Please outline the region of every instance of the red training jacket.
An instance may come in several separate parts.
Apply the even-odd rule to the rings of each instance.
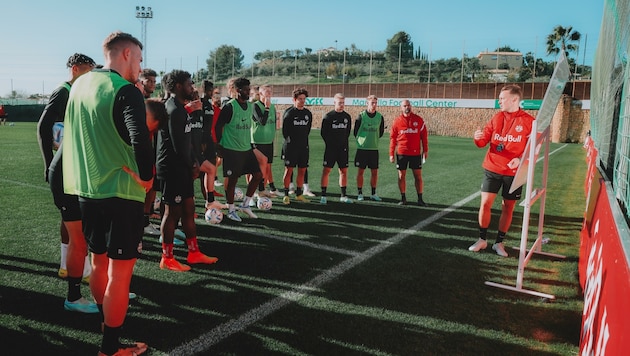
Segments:
[[[490,143],[489,148],[482,164],[483,168],[495,173],[508,176],[515,176],[517,168],[511,169],[506,165],[515,157],[521,158],[527,144],[531,131],[532,123],[535,119],[530,115],[521,109],[512,113],[502,112],[496,113],[483,129],[483,138],[473,141],[480,149]],[[502,144],[500,151],[496,149]]]
[[[400,155],[418,156],[428,151],[428,135],[426,126],[423,119],[419,116],[411,112],[409,117],[404,117],[402,114],[394,119],[390,134],[390,140],[389,155],[393,157],[395,152]]]

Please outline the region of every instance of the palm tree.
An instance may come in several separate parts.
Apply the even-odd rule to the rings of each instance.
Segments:
[[[577,51],[581,35],[579,32],[573,30],[572,26],[570,26],[565,28],[559,25],[554,28],[552,33],[547,36],[547,54],[553,54],[557,56],[562,49],[567,57],[569,57],[569,52]],[[572,42],[578,42],[578,44],[570,43]]]

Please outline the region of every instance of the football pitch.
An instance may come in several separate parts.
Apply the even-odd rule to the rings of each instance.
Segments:
[[[220,225],[210,225],[203,220],[203,199],[197,199],[197,230],[201,251],[220,259],[215,265],[193,267],[190,272],[180,273],[159,269],[161,247],[156,236],[144,235],[143,256],[137,262],[130,290],[139,296],[131,302],[122,336],[149,344],[148,355],[459,355],[478,354],[535,355],[577,355],[583,302],[577,274],[579,238],[584,209],[585,152],[579,144],[550,144],[544,235],[549,239],[542,251],[567,256],[563,261],[534,256],[526,268],[523,287],[557,296],[553,302],[484,285],[485,281],[515,285],[521,231],[523,208],[518,205],[506,243],[509,258],[498,257],[490,248],[475,254],[466,249],[478,238],[477,214],[482,173],[481,164],[486,149],[478,149],[469,138],[429,136],[429,157],[423,169],[424,199],[430,207],[400,206],[396,167],[388,161],[388,137],[381,138],[378,194],[384,201],[356,201],[356,167],[348,168],[348,193],[355,204],[340,203],[337,168],[331,172],[327,205],[319,204],[323,143],[317,129],[311,133],[309,184],[318,197],[309,202],[284,205],[279,197],[268,212],[255,209],[259,219],[244,218],[239,224],[226,218]],[[59,265],[59,215],[44,177],[44,169],[37,141],[35,123],[17,123],[13,126],[0,126],[0,332],[3,348],[21,354],[96,355],[101,338],[99,316],[63,311],[67,283],[56,276]],[[501,203],[496,199],[488,241],[494,240]],[[273,163],[276,186],[281,187],[283,164],[277,155]],[[530,236],[536,236],[538,203],[532,209]],[[412,178],[407,174],[407,200],[416,203]],[[175,257],[185,263],[186,249],[176,246]],[[369,196],[369,169],[365,173],[364,195]],[[351,138],[350,159],[354,157],[355,147]],[[83,285],[83,296],[89,296],[89,286]],[[238,187],[245,188],[244,177]]]

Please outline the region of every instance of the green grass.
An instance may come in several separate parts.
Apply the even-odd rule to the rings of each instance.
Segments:
[[[481,163],[485,150],[477,149],[470,139],[431,136],[429,158],[423,170],[427,208],[399,207],[395,167],[387,161],[387,139],[383,137],[378,192],[385,201],[339,204],[338,171],[331,173],[328,206],[317,203],[283,205],[276,199],[272,210],[238,224],[227,220],[213,227],[198,219],[198,232],[201,250],[221,258],[215,266],[195,267],[188,274],[159,270],[160,247],[156,237],[145,236],[143,257],[137,262],[131,289],[140,296],[130,304],[124,336],[150,344],[150,355],[168,354],[256,355],[265,354],[315,355],[416,355],[506,354],[511,355],[575,355],[578,351],[582,298],[577,276],[579,235],[585,202],[583,188],[585,173],[584,153],[580,145],[552,144],[549,176],[544,235],[551,240],[542,250],[567,256],[564,261],[533,257],[526,268],[523,287],[557,296],[554,302],[544,302],[539,298],[487,286],[485,280],[515,286],[519,253],[511,248],[519,245],[523,208],[518,206],[507,243],[510,258],[500,258],[489,250],[472,254],[466,249],[476,239]],[[22,354],[42,353],[72,355],[96,354],[100,340],[98,316],[65,313],[62,306],[67,284],[56,276],[59,262],[59,215],[43,177],[43,166],[36,140],[35,123],[17,123],[14,127],[0,126],[0,205],[4,209],[0,219],[0,332],[5,350],[20,350]],[[318,130],[311,137],[310,186],[318,194],[323,146]],[[356,168],[349,168],[348,193],[356,198]],[[282,163],[277,156],[273,172],[279,187],[282,175]],[[500,207],[497,200],[490,232],[494,236]],[[537,215],[533,213],[529,236],[536,236]],[[176,247],[177,258],[185,260],[185,250]],[[460,206],[445,210],[461,201]]]

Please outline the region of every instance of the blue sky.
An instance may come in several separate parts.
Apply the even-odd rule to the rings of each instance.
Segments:
[[[432,59],[468,56],[475,56],[480,52],[507,45],[524,53],[531,52],[546,60],[554,60],[545,55],[545,39],[556,25],[571,26],[583,35],[578,62],[591,66],[598,41],[604,1],[590,0],[532,0],[528,1],[452,0],[435,1],[399,0],[354,2],[322,0],[307,2],[277,0],[261,1],[138,1],[112,0],[105,2],[66,0],[5,1],[0,10],[0,96],[8,97],[12,89],[21,93],[49,93],[61,82],[69,78],[65,65],[67,58],[76,51],[86,54],[103,64],[101,43],[108,34],[116,30],[128,32],[141,39],[141,21],[135,17],[135,5],[152,7],[154,17],[147,22],[147,56],[144,66],[160,71],[182,69],[192,72],[203,67],[211,51],[224,44],[241,48],[247,65],[252,63],[254,53],[266,50],[274,50],[336,47],[340,49],[353,45],[362,50],[383,51],[387,40],[401,30],[410,35],[415,47],[431,55]]]

